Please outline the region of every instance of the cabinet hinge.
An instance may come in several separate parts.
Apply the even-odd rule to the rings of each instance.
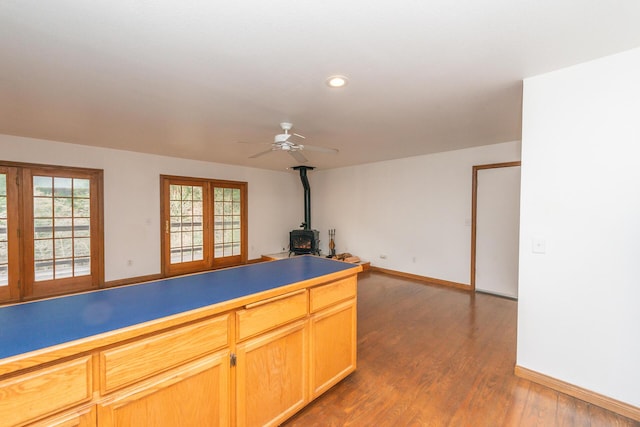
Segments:
[[[237,363],[237,357],[235,353],[231,353],[230,358],[230,365],[231,367],[235,367]]]

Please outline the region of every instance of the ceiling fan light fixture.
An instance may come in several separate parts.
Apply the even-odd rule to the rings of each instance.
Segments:
[[[274,138],[274,143],[282,143],[287,141],[291,135],[292,134],[284,133],[282,134],[277,134]]]
[[[334,75],[329,77],[326,81],[326,83],[329,87],[334,88],[341,88],[347,85],[348,81],[348,77],[341,75]]]

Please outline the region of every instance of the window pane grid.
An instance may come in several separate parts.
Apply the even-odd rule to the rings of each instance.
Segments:
[[[0,286],[8,286],[8,272],[9,268],[8,259],[8,220],[7,197],[6,174],[0,174]]]
[[[234,188],[226,188],[216,187],[214,190],[214,257],[218,258],[239,255],[241,254],[241,215],[240,189]]]
[[[77,178],[44,176],[33,176],[33,215],[34,237],[34,275],[36,281],[49,280],[91,275],[90,180]]]
[[[171,184],[169,192],[170,198],[169,202],[170,216],[170,263],[175,264],[184,262],[197,261],[203,260],[204,255],[203,230],[203,219],[202,215],[203,203],[203,186],[179,185],[175,185]]]

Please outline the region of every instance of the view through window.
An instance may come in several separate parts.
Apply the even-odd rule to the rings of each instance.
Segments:
[[[170,241],[171,253],[170,262],[173,264],[195,261],[200,261],[204,259],[204,247],[203,200],[203,187],[198,185],[170,185]]]
[[[39,281],[90,275],[91,271],[90,183],[89,179],[72,178],[48,176],[33,176],[33,194],[34,252],[34,261],[35,281]]]
[[[247,184],[243,182],[226,181],[186,177],[162,176],[162,210],[161,215],[164,222],[163,245],[163,270],[165,275],[175,275],[221,267],[244,264],[247,259]]]
[[[241,251],[242,224],[241,219],[241,190],[237,188],[214,187],[214,236],[215,234],[214,246],[215,250],[214,255],[217,258],[240,255]]]
[[[103,282],[103,277],[102,184],[102,170],[16,163],[0,164],[0,301],[20,300],[98,288]]]

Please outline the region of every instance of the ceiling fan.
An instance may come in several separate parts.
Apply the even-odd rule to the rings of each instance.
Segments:
[[[284,122],[279,124],[283,131],[284,132],[276,135],[270,149],[250,156],[249,158],[256,158],[275,151],[282,151],[286,152],[290,155],[297,161],[301,163],[305,163],[309,161],[302,153],[303,150],[331,153],[338,153],[337,149],[314,146],[295,142],[296,137],[303,141],[306,138],[298,133],[289,133],[293,126],[292,123]]]

